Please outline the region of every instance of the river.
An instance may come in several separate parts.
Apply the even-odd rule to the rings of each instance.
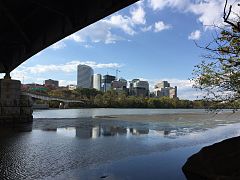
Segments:
[[[219,118],[212,113],[207,120],[205,110],[169,109],[164,110],[152,109],[67,109],[65,110],[38,110],[33,112],[34,120],[32,125],[20,125],[9,128],[0,128],[0,179],[112,179],[186,179],[181,169],[188,157],[197,152],[203,147],[222,140],[228,138],[240,135],[240,121],[239,116],[233,116],[230,114],[223,119]],[[150,120],[152,116],[157,117],[163,116],[163,120],[155,121]],[[149,115],[149,120],[137,120],[144,116]],[[136,120],[130,120],[134,114]],[[171,115],[171,119],[165,115]],[[119,115],[117,119],[113,117]]]

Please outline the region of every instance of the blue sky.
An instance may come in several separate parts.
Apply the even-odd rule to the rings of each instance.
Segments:
[[[203,44],[210,41],[214,32],[213,28],[208,25],[214,24],[221,25],[221,16],[225,0],[144,0],[136,3],[93,24],[56,43],[32,57],[12,72],[12,77],[28,83],[36,82],[41,84],[44,79],[55,79],[60,81],[60,85],[76,84],[77,65],[81,63],[89,65],[93,67],[95,73],[108,74],[106,73],[115,75],[116,68],[120,70],[119,76],[129,80],[136,78],[141,78],[149,81],[151,89],[157,81],[164,80],[168,80],[172,85],[176,85],[180,88],[178,92],[181,99],[194,99],[202,93],[196,91],[191,88],[192,84],[188,79],[192,77],[191,73],[195,65],[201,61],[202,50],[195,46],[194,39],[198,44]]]

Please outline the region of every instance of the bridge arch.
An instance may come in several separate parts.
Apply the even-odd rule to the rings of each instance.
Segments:
[[[0,20],[1,24],[0,33],[0,52],[1,56],[0,63],[0,73],[6,73],[5,78],[10,78],[9,73],[29,58],[47,47],[69,35],[113,13],[137,1],[138,0],[65,0],[61,1],[57,0],[27,0],[23,1],[9,0],[0,0]]]

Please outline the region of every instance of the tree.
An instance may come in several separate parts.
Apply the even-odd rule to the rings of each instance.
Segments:
[[[193,73],[194,75],[193,79],[195,83],[194,87],[206,92],[204,98],[209,101],[215,101],[217,105],[228,104],[235,104],[239,101],[240,95],[240,18],[239,14],[233,11],[233,7],[240,10],[240,4],[234,5],[228,5],[228,1],[226,0],[223,13],[224,27],[217,27],[216,34],[214,37],[212,42],[201,48],[205,49],[209,54],[204,55],[204,59],[201,64],[197,65]]]
[[[99,94],[95,96],[94,101],[94,105],[98,107],[102,107],[103,105],[103,98],[101,94]]]
[[[95,89],[83,88],[78,88],[74,91],[76,92],[81,96],[89,99],[90,98],[94,97],[98,94],[102,94],[102,92]]]

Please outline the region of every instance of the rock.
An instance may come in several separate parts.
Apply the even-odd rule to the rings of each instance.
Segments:
[[[234,137],[236,138],[231,138],[215,144],[202,148],[200,151],[189,158],[182,168],[183,171],[187,179],[192,180],[208,179],[219,180],[240,180],[240,137]]]

